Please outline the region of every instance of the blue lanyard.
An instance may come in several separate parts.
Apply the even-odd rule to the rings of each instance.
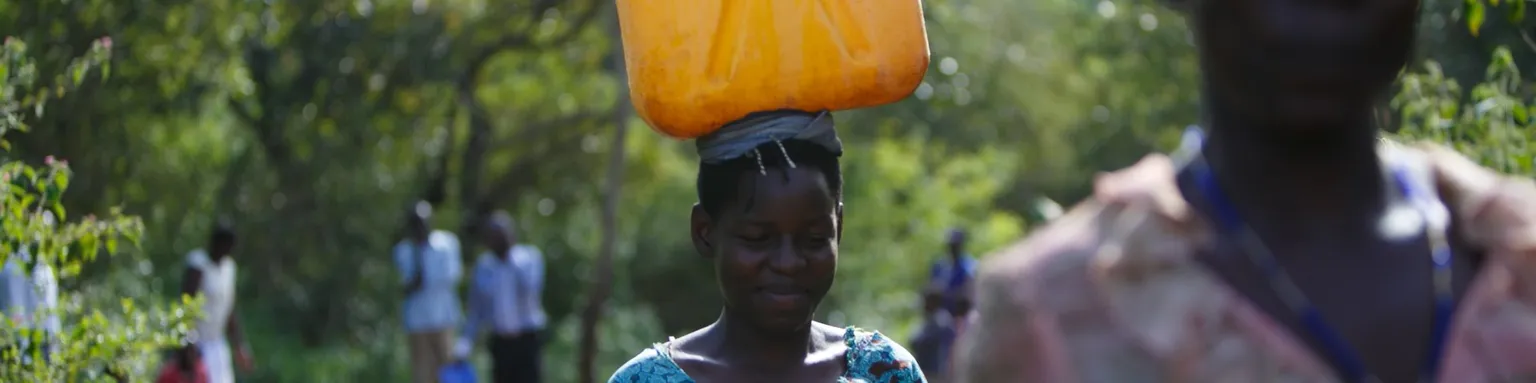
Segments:
[[[1357,354],[1336,330],[1328,324],[1319,311],[1304,295],[1280,266],[1268,249],[1242,220],[1235,207],[1221,188],[1208,164],[1201,160],[1191,168],[1198,186],[1210,204],[1224,234],[1237,235],[1244,247],[1244,252],[1266,277],[1275,291],[1296,316],[1303,328],[1321,342],[1327,357],[1335,361],[1344,377],[1351,382],[1369,382],[1380,381],[1368,372]],[[1425,227],[1430,244],[1435,300],[1433,324],[1428,357],[1422,370],[1423,381],[1433,381],[1437,374],[1455,305],[1452,283],[1451,250],[1443,228]],[[1412,182],[1411,173],[1398,164],[1389,167],[1396,187],[1424,216],[1427,226],[1435,209],[1443,207],[1433,195],[1424,192]],[[1185,136],[1185,148],[1197,150],[1203,139],[1193,130]]]

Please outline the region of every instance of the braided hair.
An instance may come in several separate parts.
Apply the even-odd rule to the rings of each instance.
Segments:
[[[696,186],[700,206],[710,216],[717,217],[723,207],[733,202],[741,202],[745,211],[753,206],[752,195],[745,201],[731,201],[740,194],[740,176],[751,172],[758,176],[752,182],[763,182],[766,178],[768,168],[785,170],[801,167],[809,167],[817,169],[825,181],[835,201],[842,202],[842,188],[843,182],[838,155],[822,146],[806,141],[790,139],[767,143],[756,147],[751,154],[715,164],[700,163]],[[786,171],[783,177],[789,177]]]

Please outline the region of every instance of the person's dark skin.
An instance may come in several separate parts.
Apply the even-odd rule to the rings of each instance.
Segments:
[[[1382,221],[1395,209],[1410,209],[1386,178],[1377,153],[1379,132],[1372,111],[1410,56],[1419,4],[1414,0],[1196,0],[1187,10],[1200,50],[1210,118],[1204,155],[1225,193],[1292,279],[1359,355],[1367,371],[1386,382],[1416,382],[1426,361],[1433,318],[1430,252],[1422,231],[1403,233],[1383,229]],[[1255,266],[1250,263],[1235,242],[1225,237],[1214,251],[1202,255],[1200,260],[1319,355],[1327,354],[1310,332],[1303,330]],[[1187,170],[1178,179],[1186,198],[1209,218],[1212,209]],[[1456,293],[1461,294],[1476,268],[1467,251],[1457,251],[1454,264]]]
[[[842,219],[841,207],[819,170],[809,166],[791,169],[769,169],[765,176],[752,171],[741,174],[739,193],[712,218],[700,205],[693,209],[691,229],[696,251],[714,262],[725,308],[715,323],[671,342],[671,358],[693,379],[700,382],[829,382],[846,373],[844,330],[811,320],[817,306],[830,290],[836,270]]]
[[[927,320],[931,319],[934,314],[944,307],[944,297],[942,292],[935,289],[923,292],[922,296],[924,319]]]
[[[948,239],[946,244],[949,255],[953,264],[958,265],[961,259],[965,254],[965,250],[966,240],[964,234],[955,235]]]
[[[240,367],[247,370],[251,369],[254,362],[243,339],[243,335],[237,313],[236,303],[232,302],[231,312],[225,327],[226,337],[231,345],[235,346],[236,360]],[[202,273],[197,268],[189,266],[184,273],[181,289],[182,294],[188,296],[195,296],[201,293]],[[235,243],[234,238],[222,241],[216,239],[211,241],[207,250],[211,261],[217,263],[231,256]],[[183,347],[178,356],[183,372],[190,374],[197,351],[196,345],[188,345]]]
[[[428,222],[430,219],[430,211],[425,211],[422,209],[416,209],[409,213],[407,217],[406,234],[413,245],[419,247],[427,245],[431,230]],[[423,279],[424,267],[421,267],[422,260],[420,258],[421,254],[418,252],[415,254],[417,267],[414,268],[414,273],[403,289],[403,294],[408,295],[413,294],[421,289],[423,285]]]

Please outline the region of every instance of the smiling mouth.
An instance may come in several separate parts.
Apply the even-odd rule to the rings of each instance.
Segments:
[[[769,287],[759,287],[755,292],[767,303],[771,306],[783,308],[788,308],[797,307],[807,300],[809,295],[805,290],[786,286],[773,286]]]
[[[757,292],[760,293],[770,295],[782,295],[786,296],[795,295],[804,295],[806,292],[802,289],[797,288],[790,286],[765,286],[757,288]]]

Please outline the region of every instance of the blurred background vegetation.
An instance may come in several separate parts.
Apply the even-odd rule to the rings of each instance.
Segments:
[[[595,376],[601,379],[643,347],[710,322],[719,308],[711,270],[680,231],[693,201],[693,146],[652,133],[629,110],[612,3],[604,0],[128,0],[17,0],[0,2],[0,35],[25,41],[44,79],[59,75],[103,37],[111,37],[110,74],[91,72],[82,86],[46,103],[47,112],[22,114],[32,131],[10,135],[11,159],[40,164],[47,155],[68,160],[74,177],[62,202],[72,216],[107,215],[115,206],[142,219],[142,239],[132,255],[93,262],[65,287],[93,299],[173,299],[186,252],[202,245],[217,214],[239,222],[240,305],[259,368],[244,380],[255,382],[405,382],[407,363],[389,247],[398,237],[402,209],[421,197],[439,204],[435,226],[467,234],[470,215],[489,209],[507,209],[523,223],[524,241],[544,248],[549,270],[546,298],[554,332],[546,360],[551,382],[577,382],[584,311],[595,326]],[[1046,199],[1068,204],[1083,197],[1095,172],[1126,166],[1148,152],[1168,149],[1199,114],[1197,61],[1184,20],[1151,0],[928,0],[924,2],[932,54],[931,72],[912,97],[893,105],[837,114],[846,144],[847,222],[838,283],[820,315],[833,324],[857,324],[905,339],[918,320],[916,291],[930,262],[941,254],[944,229],[958,225],[972,230],[972,251],[979,254],[1018,238],[1041,221]],[[1502,170],[1532,175],[1531,93],[1519,73],[1536,65],[1536,43],[1522,31],[1534,24],[1501,11],[1524,3],[1424,0],[1420,50],[1397,98],[1383,104],[1383,120],[1406,135],[1443,140]]]

